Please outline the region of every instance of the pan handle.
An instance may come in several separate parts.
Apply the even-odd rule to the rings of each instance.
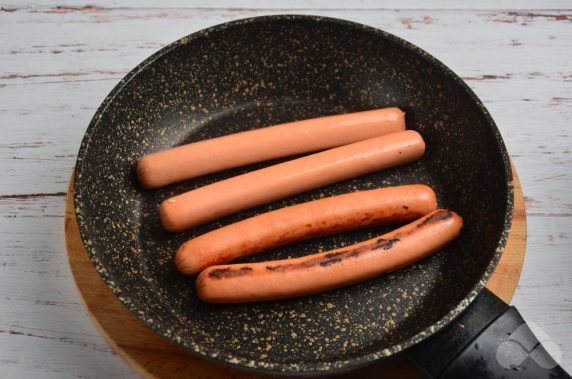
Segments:
[[[515,307],[509,306],[485,288],[477,297],[465,312],[440,332],[407,351],[405,355],[430,378],[443,379],[464,378],[468,379],[497,378],[515,379],[532,378],[536,379],[551,378],[571,378],[546,351],[541,342],[532,332]]]

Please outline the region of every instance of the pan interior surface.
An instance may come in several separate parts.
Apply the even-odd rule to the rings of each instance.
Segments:
[[[498,260],[506,225],[511,187],[506,152],[490,116],[462,81],[428,54],[388,34],[345,21],[304,16],[275,16],[243,20],[208,29],[177,41],[145,61],[115,88],[95,115],[82,142],[76,169],[75,196],[76,212],[82,238],[94,264],[110,288],[133,313],[155,331],[193,353],[228,365],[277,372],[309,372],[353,368],[402,350],[429,335],[461,311],[459,305],[480,287]],[[318,198],[355,191],[411,183],[427,183],[437,192],[441,206],[454,210],[465,219],[462,236],[442,252],[402,270],[357,285],[319,295],[285,301],[236,305],[212,305],[199,301],[194,290],[195,279],[177,273],[173,257],[180,243],[203,233],[262,212]],[[396,105],[406,112],[407,128],[419,131],[427,143],[426,155],[419,162],[343,182],[233,215],[178,234],[165,233],[159,222],[158,205],[170,196],[277,162],[268,162],[209,175],[157,190],[145,190],[136,182],[135,161],[145,154],[181,144],[289,121]],[[279,248],[243,261],[258,261],[294,257],[348,245],[391,230],[394,226],[357,231]]]

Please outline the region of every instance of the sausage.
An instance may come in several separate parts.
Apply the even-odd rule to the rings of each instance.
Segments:
[[[429,186],[419,184],[393,187],[357,192],[307,202],[261,214],[215,230],[185,242],[177,251],[175,260],[178,270],[185,274],[193,275],[212,265],[227,263],[233,260],[294,242],[369,226],[410,221],[418,218],[435,210],[437,206],[435,193]]]
[[[254,171],[214,183],[182,194],[166,200],[160,205],[160,219],[166,230],[177,232],[240,211],[309,190],[383,169],[411,162],[420,158],[425,151],[425,144],[418,132],[407,130],[350,144]]]
[[[150,189],[215,172],[258,162],[331,148],[406,129],[404,114],[399,108],[386,108],[354,113],[323,117],[288,123],[244,132],[184,145],[143,156],[137,163],[137,172],[140,183],[145,187]]]
[[[411,223],[384,235],[348,247],[292,259],[244,264],[235,264],[210,267],[201,272],[196,281],[196,288],[199,298],[206,302],[217,303],[233,303],[275,300],[315,294],[364,281],[411,264],[440,250],[460,234],[463,223],[461,217],[449,210],[439,209]]]

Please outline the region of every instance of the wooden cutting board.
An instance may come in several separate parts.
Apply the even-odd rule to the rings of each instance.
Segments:
[[[67,194],[65,225],[66,245],[71,269],[79,292],[94,323],[116,352],[126,359],[129,364],[145,378],[176,378],[199,379],[231,378],[235,379],[262,378],[262,376],[242,372],[222,367],[193,356],[173,345],[150,330],[125,308],[107,287],[93,266],[82,243],[75,217],[73,201],[73,176]],[[512,227],[506,249],[494,273],[487,284],[488,288],[507,303],[511,300],[519,279],[525,255],[527,230],[523,194],[519,179],[513,169],[515,190],[515,207]],[[395,357],[349,374],[334,376],[336,378],[360,378],[383,377],[388,379],[395,378],[422,378],[421,374],[404,358]]]

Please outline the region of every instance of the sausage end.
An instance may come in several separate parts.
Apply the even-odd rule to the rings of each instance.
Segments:
[[[176,205],[173,199],[166,199],[161,205],[159,209],[160,218],[162,226],[169,232],[181,232],[186,229],[177,221],[178,217],[174,213],[173,207]]]
[[[414,130],[406,130],[405,133],[408,133],[413,136],[414,142],[417,148],[416,151],[418,155],[418,158],[421,158],[424,154],[426,149],[426,145],[424,140],[421,134],[418,132]]]
[[[194,275],[200,272],[201,268],[193,264],[193,260],[189,255],[191,254],[186,247],[186,244],[182,244],[178,249],[176,253],[175,260],[175,264],[177,268],[182,274],[187,275]]]
[[[199,298],[204,301],[209,302],[208,293],[208,286],[205,282],[205,281],[208,275],[208,274],[205,273],[209,270],[203,270],[198,276],[196,280],[195,287]]]
[[[404,130],[405,128],[405,112],[399,108],[397,107],[392,107],[387,109],[389,110],[387,111],[391,111],[392,115],[394,115],[394,118],[391,120],[400,121],[400,125],[404,126],[403,127]]]
[[[419,191],[419,195],[423,202],[428,205],[429,212],[437,209],[437,200],[436,195],[434,191],[431,187],[428,186],[423,184],[419,184],[418,187]]]
[[[227,303],[230,301],[225,297],[221,298],[215,293],[218,292],[211,287],[208,283],[211,279],[209,278],[209,274],[212,270],[208,268],[200,273],[197,278],[195,286],[197,293],[198,297],[203,301],[210,303]]]
[[[458,233],[459,235],[462,228],[463,228],[464,224],[463,218],[455,212],[450,210],[449,211],[451,214],[455,224],[458,228]]]
[[[149,189],[154,189],[160,187],[162,184],[156,182],[153,172],[153,164],[152,159],[149,155],[145,155],[139,159],[137,163],[136,170],[137,176],[140,183],[144,188]]]

